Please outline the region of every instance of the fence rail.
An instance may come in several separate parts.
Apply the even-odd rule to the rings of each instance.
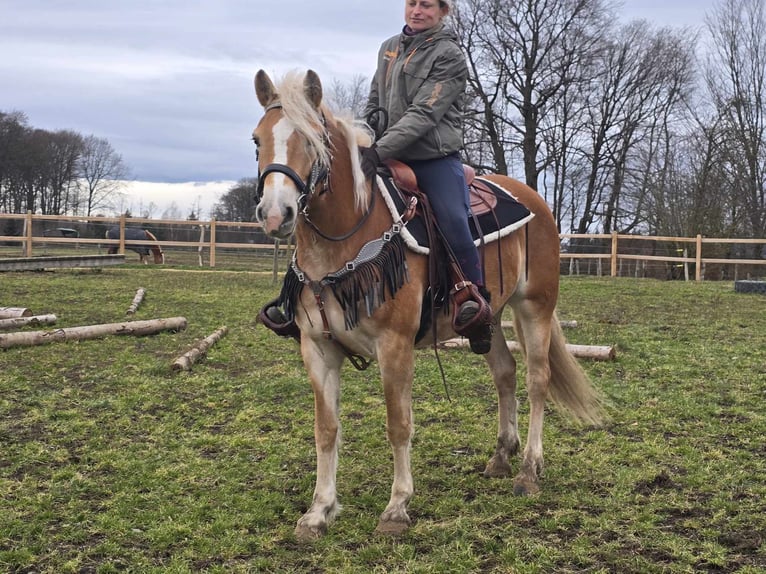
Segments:
[[[116,245],[120,255],[131,245],[143,246],[156,245],[173,252],[173,258],[166,258],[168,263],[215,267],[220,264],[231,266],[235,256],[270,257],[276,275],[280,257],[289,255],[289,246],[276,244],[264,234],[259,223],[241,222],[170,220],[118,217],[90,217],[0,213],[0,257],[32,257],[37,254],[50,255],[52,248],[71,254],[72,249],[102,251]],[[766,238],[728,238],[645,236],[612,234],[561,234],[562,273],[622,276],[629,275],[701,280],[706,279],[736,279],[741,277],[766,276]],[[152,231],[159,241],[125,240],[125,228],[138,227]],[[119,226],[119,239],[105,239],[106,229]]]

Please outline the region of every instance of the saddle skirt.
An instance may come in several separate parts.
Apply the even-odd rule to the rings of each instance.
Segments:
[[[475,245],[479,246],[496,241],[520,228],[530,221],[534,216],[512,193],[501,186],[484,178],[476,176],[471,166],[463,165],[469,190],[470,210],[468,217],[469,225]],[[404,163],[394,160],[385,161],[391,176],[378,174],[384,185],[379,185],[383,198],[396,222],[408,210],[409,200],[402,194],[417,192],[418,188],[414,172]],[[407,247],[416,253],[429,254],[430,248],[427,231],[420,212],[401,229],[401,235]]]

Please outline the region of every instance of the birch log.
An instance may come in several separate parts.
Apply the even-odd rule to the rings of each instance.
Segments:
[[[0,319],[14,318],[23,317],[28,317],[32,315],[31,309],[24,308],[0,307]]]
[[[600,346],[582,345],[566,344],[566,348],[574,356],[578,358],[587,358],[595,360],[607,361],[615,359],[616,354],[614,348],[610,346]],[[468,339],[462,338],[454,338],[443,342],[441,346],[445,348],[458,348],[470,346]],[[508,348],[513,352],[521,352],[521,347],[519,343],[515,341],[506,341]]]
[[[562,328],[577,328],[578,324],[576,320],[567,321],[561,320],[559,323]],[[501,327],[505,329],[507,328],[509,329],[514,327],[513,321],[501,321]]]
[[[228,328],[223,326],[207,337],[199,342],[190,350],[176,359],[173,363],[171,367],[173,371],[187,371],[191,370],[192,365],[196,363],[206,355],[208,349],[228,333]]]
[[[188,321],[183,317],[168,318],[139,321],[130,321],[119,323],[103,324],[65,328],[48,331],[35,331],[0,334],[0,348],[9,348],[13,347],[42,345],[54,342],[69,340],[78,340],[102,338],[111,335],[126,335],[141,336],[153,334],[163,331],[176,331],[185,330]]]
[[[137,290],[137,291],[130,306],[125,313],[128,315],[133,315],[137,310],[143,300],[146,293],[146,289],[142,287]]]
[[[55,324],[57,320],[56,314],[47,314],[45,315],[40,315],[24,317],[20,317],[4,319],[0,319],[0,330],[6,330],[13,329],[29,325],[37,326],[38,325],[46,325]]]

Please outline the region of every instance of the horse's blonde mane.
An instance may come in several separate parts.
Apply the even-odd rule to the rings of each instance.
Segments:
[[[319,161],[328,167],[332,164],[332,151],[328,146],[328,141],[324,136],[325,124],[329,127],[334,124],[344,135],[350,156],[353,174],[355,201],[357,208],[366,209],[368,198],[364,176],[361,170],[358,150],[358,146],[369,146],[372,142],[372,135],[368,127],[362,122],[354,120],[351,113],[340,113],[335,116],[323,102],[317,110],[308,99],[304,91],[304,75],[296,71],[292,71],[285,74],[275,85],[284,116],[290,120],[295,130],[305,137],[309,145],[315,152]]]

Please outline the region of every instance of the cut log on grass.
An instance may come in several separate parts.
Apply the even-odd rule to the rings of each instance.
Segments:
[[[179,331],[187,328],[187,320],[183,317],[168,318],[84,326],[65,328],[48,331],[35,331],[0,334],[0,348],[6,349],[13,347],[42,345],[58,341],[79,340],[102,338],[111,335],[124,335],[141,336],[155,334],[162,331]]]
[[[130,306],[126,312],[127,315],[133,315],[137,310],[143,300],[146,293],[146,289],[142,287],[137,290],[137,291]]]
[[[47,314],[45,315],[41,315],[22,317],[4,319],[0,319],[0,330],[5,330],[14,329],[26,326],[48,325],[55,324],[57,320],[56,314]]]
[[[16,318],[21,317],[27,317],[32,316],[32,311],[26,308],[0,307],[0,319]]]
[[[567,344],[566,347],[576,358],[586,358],[595,360],[606,361],[613,360],[616,355],[614,348],[610,346],[601,346],[581,345]],[[458,348],[470,346],[467,338],[454,338],[443,342],[441,346],[445,348]],[[506,341],[508,348],[513,352],[521,352],[521,347],[519,343],[515,341]]]
[[[576,320],[566,321],[563,320],[559,322],[562,328],[578,328],[578,323]],[[513,328],[513,321],[501,321],[501,327],[505,329],[506,328]]]
[[[224,325],[209,336],[195,344],[193,348],[175,360],[171,367],[173,371],[187,371],[191,370],[192,365],[196,363],[206,355],[208,349],[228,333],[228,328]]]

